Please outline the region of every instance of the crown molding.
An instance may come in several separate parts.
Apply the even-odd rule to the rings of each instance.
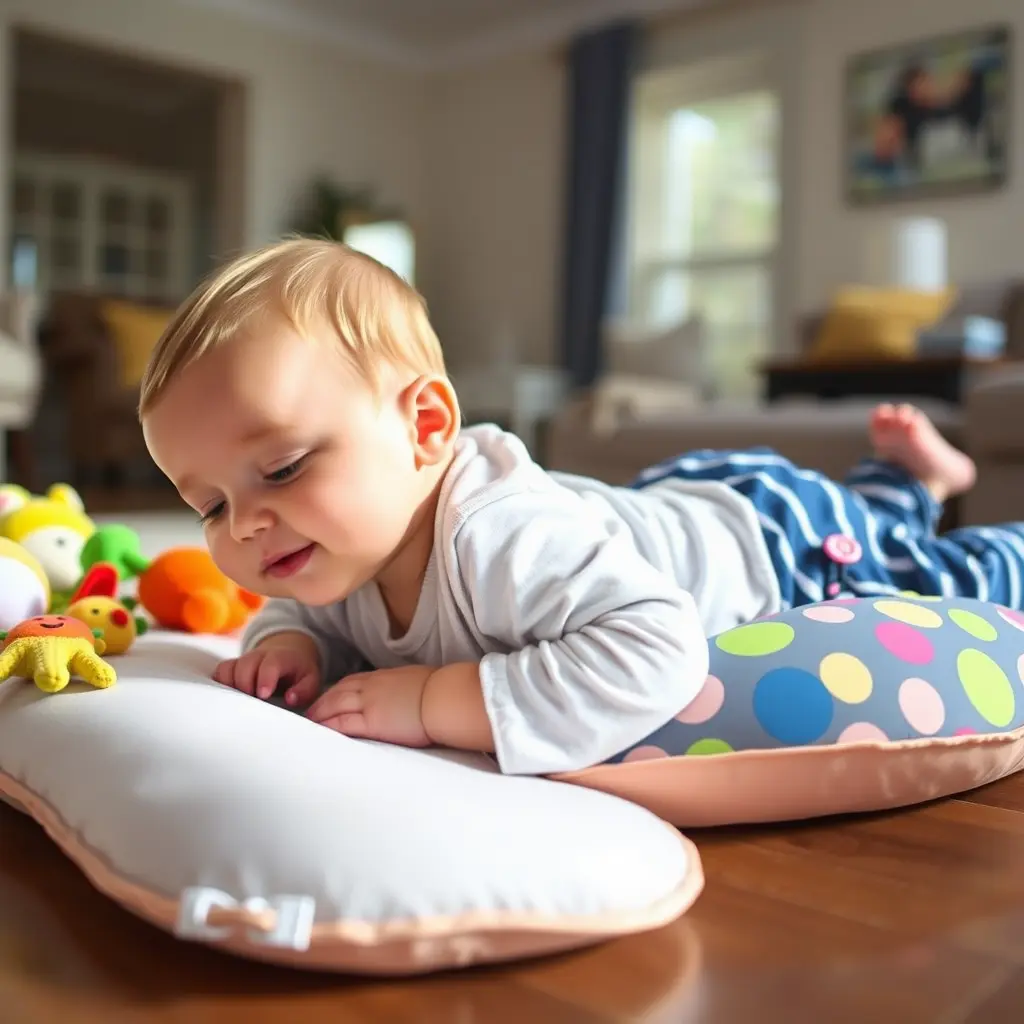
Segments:
[[[586,10],[558,11],[508,22],[497,29],[480,33],[450,47],[436,47],[428,53],[425,70],[436,73],[462,70],[498,59],[536,52],[564,43],[579,33],[617,19],[653,17],[666,14],[685,13],[714,5],[719,0],[595,0]]]
[[[340,17],[319,15],[297,9],[286,0],[175,0],[181,4],[244,18],[302,38],[313,39],[404,70],[425,73],[439,73],[462,70],[497,59],[533,52],[565,42],[575,34],[617,18],[654,16],[675,13],[684,13],[716,5],[721,0],[596,0],[585,9],[553,12],[513,19],[493,29],[477,33],[451,46],[417,47],[403,42],[390,35]]]
[[[178,3],[195,8],[210,10],[237,17],[285,32],[295,37],[332,45],[361,57],[373,59],[385,64],[410,70],[427,70],[427,62],[412,49],[385,33],[381,33],[341,18],[320,15],[297,9],[286,0],[174,0]]]

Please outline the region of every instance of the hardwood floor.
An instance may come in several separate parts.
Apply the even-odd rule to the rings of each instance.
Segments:
[[[603,1024],[614,1021],[786,1024],[1007,1024],[1024,1020],[1024,772],[973,794],[903,812],[782,827],[691,833],[703,854],[708,887],[689,914],[668,928],[560,957],[413,980],[350,979],[288,971],[233,959],[171,938],[130,916],[98,894],[32,822],[4,806],[0,815],[0,1019],[11,1024],[166,1022],[177,1024],[337,1024],[514,1024]]]

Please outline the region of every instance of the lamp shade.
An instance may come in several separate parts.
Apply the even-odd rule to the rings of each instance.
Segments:
[[[866,284],[929,292],[943,291],[948,285],[948,245],[947,226],[940,218],[908,217],[874,224],[867,234],[865,250],[866,262]]]

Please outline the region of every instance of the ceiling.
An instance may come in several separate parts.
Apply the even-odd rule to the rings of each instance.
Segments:
[[[215,9],[271,24],[276,27],[348,45],[370,55],[415,67],[438,69],[481,61],[501,55],[562,41],[577,32],[623,15],[646,15],[708,6],[717,0],[177,0],[183,3]]]

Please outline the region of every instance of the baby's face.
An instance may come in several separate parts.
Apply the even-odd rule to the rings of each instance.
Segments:
[[[402,411],[400,379],[385,380],[379,397],[329,343],[307,340],[282,323],[236,339],[208,353],[181,372],[143,419],[146,441],[153,458],[203,520],[207,542],[217,566],[243,587],[268,596],[290,597],[314,606],[340,600],[377,575],[398,552],[423,494],[414,456],[415,423]]]

